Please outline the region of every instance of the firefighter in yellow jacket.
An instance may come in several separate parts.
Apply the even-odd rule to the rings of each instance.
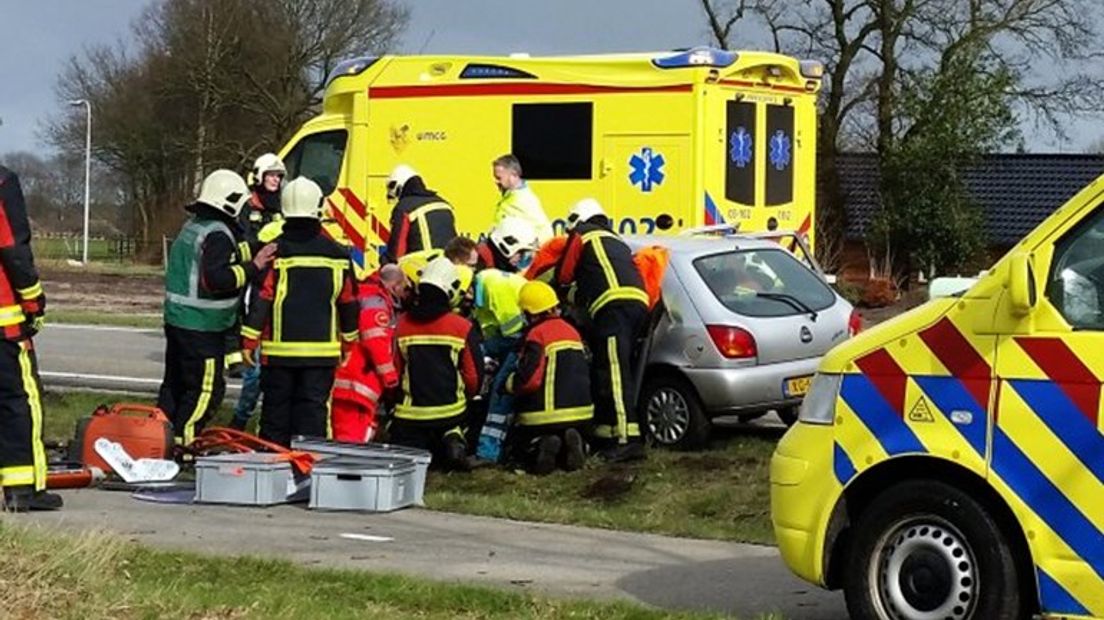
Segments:
[[[521,288],[518,302],[527,319],[528,326],[522,339],[516,371],[506,380],[506,390],[514,395],[515,421],[508,443],[515,458],[519,457],[532,473],[540,475],[551,473],[559,463],[566,471],[575,471],[583,466],[586,456],[586,448],[583,437],[587,433],[594,411],[589,382],[589,369],[585,351],[580,335],[569,323],[560,317],[559,301],[553,288],[544,282],[530,281]]]
[[[337,366],[357,340],[358,314],[353,266],[347,250],[323,234],[320,220],[323,197],[321,189],[310,179],[300,177],[287,184],[280,196],[285,225],[277,244],[276,258],[263,280],[261,290],[242,327],[243,345],[248,362],[252,364],[259,344],[263,369],[261,377],[263,397],[260,437],[287,446],[294,435],[330,436],[330,397]]]

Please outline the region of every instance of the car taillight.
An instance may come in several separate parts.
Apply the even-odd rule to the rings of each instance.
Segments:
[[[747,331],[738,327],[717,325],[708,325],[707,330],[715,345],[721,354],[727,358],[752,358],[757,356],[757,347],[754,337]]]
[[[853,310],[849,319],[849,336],[856,336],[863,328],[863,322],[862,317],[857,310]]]

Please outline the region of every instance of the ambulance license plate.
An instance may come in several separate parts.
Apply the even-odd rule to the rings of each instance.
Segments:
[[[812,375],[803,376],[786,379],[783,386],[785,397],[804,396],[809,390],[813,377]]]

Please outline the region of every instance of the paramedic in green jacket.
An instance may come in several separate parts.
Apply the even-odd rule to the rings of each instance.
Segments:
[[[250,194],[244,180],[230,170],[217,170],[205,178],[197,201],[186,208],[191,214],[172,244],[167,262],[164,313],[166,344],[164,377],[158,405],[172,419],[177,445],[189,445],[211,414],[219,409],[225,390],[223,371],[227,332],[234,329],[240,310],[243,289],[256,273],[271,262],[276,247],[270,244],[253,253],[243,238],[238,218]]]

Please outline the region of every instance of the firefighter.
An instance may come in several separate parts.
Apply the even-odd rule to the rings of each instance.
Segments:
[[[336,369],[343,357],[349,353],[357,338],[357,311],[352,261],[346,249],[326,236],[321,228],[322,191],[316,183],[304,176],[287,183],[281,195],[281,205],[285,222],[282,235],[276,241],[276,259],[264,277],[260,292],[242,327],[243,345],[247,362],[251,365],[259,361],[263,367],[261,378],[263,397],[259,436],[265,439],[287,447],[293,435],[330,436],[330,397]]]
[[[499,460],[513,409],[512,398],[504,389],[506,379],[517,365],[517,347],[524,325],[524,318],[518,304],[519,291],[527,280],[516,271],[532,256],[536,241],[535,232],[528,221],[514,217],[506,217],[490,232],[489,241],[494,251],[506,259],[508,267],[504,269],[486,268],[475,274],[473,315],[481,328],[484,341],[483,354],[492,360],[496,369],[492,383],[486,418],[477,443],[476,456],[491,463]]]
[[[469,399],[478,394],[482,383],[481,342],[478,328],[468,320],[451,311],[451,301],[460,285],[457,269],[447,258],[439,257],[428,264],[422,272],[418,289],[409,309],[400,316],[396,331],[401,388],[401,397],[395,408],[394,417],[389,428],[391,441],[397,444],[431,450],[436,460],[451,469],[467,470],[468,464],[465,436]]]
[[[632,370],[632,356],[634,341],[646,321],[649,300],[640,275],[633,261],[632,252],[622,239],[610,229],[610,221],[597,201],[588,197],[574,205],[567,218],[569,236],[564,254],[556,268],[554,281],[562,288],[574,286],[574,302],[579,313],[590,320],[585,335],[592,357],[591,384],[594,393],[595,413],[594,437],[604,448],[598,454],[612,462],[640,459],[645,456],[634,404],[634,374]]]
[[[586,458],[586,446],[583,438],[593,417],[594,409],[590,391],[588,362],[580,335],[568,322],[561,318],[555,289],[543,282],[530,280],[521,289],[518,303],[526,315],[528,326],[522,340],[517,368],[506,381],[505,390],[515,395],[516,420],[508,443],[514,447],[511,451],[523,461],[533,474],[543,475],[551,473],[559,463],[567,471],[576,471],[582,467]]]
[[[282,216],[280,210],[280,193],[286,173],[286,166],[275,153],[266,153],[256,158],[251,172],[253,183],[249,200],[240,217],[245,239],[242,252],[247,253],[262,244],[272,242],[282,230]],[[244,430],[253,414],[260,396],[260,365],[243,368],[240,372],[242,382],[241,389],[230,426],[239,430]],[[238,346],[239,342],[238,330],[231,334],[235,354],[227,359],[231,377],[239,373],[237,365],[244,366]],[[245,295],[246,311],[260,283],[255,280],[250,283]]]
[[[34,263],[31,245],[31,231],[20,181],[15,173],[0,165],[0,369],[0,485],[3,489],[3,510],[14,512],[61,509],[63,503],[60,496],[45,491],[47,467],[45,450],[42,440],[43,414],[40,385],[33,337],[44,325],[45,297]]]
[[[185,209],[192,213],[171,246],[165,278],[166,293],[164,312],[166,340],[165,373],[158,405],[173,421],[175,437],[179,445],[189,445],[209,417],[221,406],[225,388],[223,373],[228,331],[232,331],[239,320],[242,291],[248,282],[271,262],[275,247],[271,245],[261,248],[251,260],[244,260],[238,217],[248,197],[248,188],[240,176],[230,170],[218,170],[205,177],[197,201]]]
[[[553,229],[538,197],[522,177],[522,168],[518,158],[511,154],[506,154],[494,160],[492,164],[492,170],[496,185],[501,193],[501,198],[496,206],[494,217],[495,224],[501,223],[506,217],[519,217],[527,221],[535,230],[539,246],[553,237]]]
[[[388,264],[359,283],[358,290],[359,312],[359,341],[346,362],[337,370],[333,392],[333,437],[340,441],[364,443],[373,440],[377,429],[377,412],[386,389],[391,391],[398,386],[398,375],[394,360],[394,330],[397,323],[397,309],[407,294],[407,279],[398,265]]]
[[[392,171],[387,184],[387,199],[393,206],[390,221],[391,231],[383,261],[394,263],[407,254],[433,249],[443,249],[447,242],[457,236],[453,207],[435,192],[426,188],[423,179],[410,166],[400,165]]]

